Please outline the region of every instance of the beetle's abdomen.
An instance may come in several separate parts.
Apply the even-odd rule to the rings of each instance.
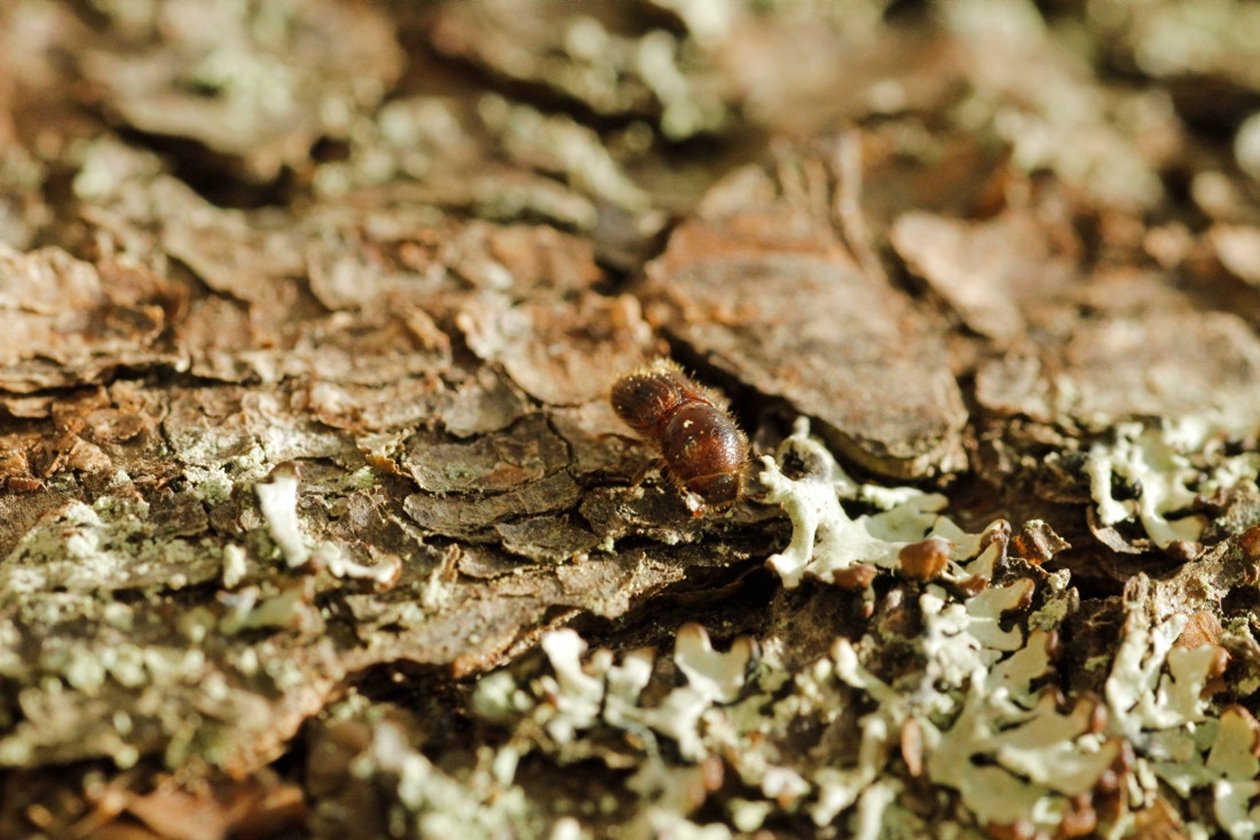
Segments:
[[[730,416],[713,405],[696,401],[682,406],[672,413],[662,431],[660,441],[663,457],[670,474],[678,483],[704,500],[706,504],[719,508],[733,504],[739,497],[742,487],[742,472],[747,459],[747,441]]]

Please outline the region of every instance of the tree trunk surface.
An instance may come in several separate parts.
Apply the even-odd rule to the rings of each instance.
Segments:
[[[0,837],[81,838],[883,838],[1252,837],[1260,833],[1260,490],[1260,11],[1244,0],[738,2],[493,0],[122,3],[12,0],[0,15]],[[735,506],[703,505],[704,433],[685,422],[636,434],[608,401],[614,382],[670,358],[714,424],[736,423],[750,443]]]

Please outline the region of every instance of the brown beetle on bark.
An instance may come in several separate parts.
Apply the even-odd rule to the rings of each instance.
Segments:
[[[715,397],[684,374],[678,366],[661,358],[648,367],[622,376],[613,385],[610,397],[613,409],[623,421],[658,448],[668,476],[682,492],[694,494],[707,506],[719,510],[729,508],[742,497],[744,476],[749,450],[747,438]]]

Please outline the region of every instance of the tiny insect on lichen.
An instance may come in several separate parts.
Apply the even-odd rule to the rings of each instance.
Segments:
[[[743,496],[745,471],[749,455],[748,441],[731,416],[714,396],[686,376],[677,365],[660,358],[648,367],[620,376],[612,387],[610,397],[613,409],[622,420],[660,451],[666,474],[682,492],[692,494],[710,509],[723,510],[735,504]]]

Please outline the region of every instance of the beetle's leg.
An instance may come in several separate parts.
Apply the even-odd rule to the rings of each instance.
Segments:
[[[663,477],[668,478],[667,469],[663,461],[659,458],[653,458],[646,461],[636,472],[630,484],[630,489],[638,489],[642,484],[648,475],[654,468],[658,468]]]

